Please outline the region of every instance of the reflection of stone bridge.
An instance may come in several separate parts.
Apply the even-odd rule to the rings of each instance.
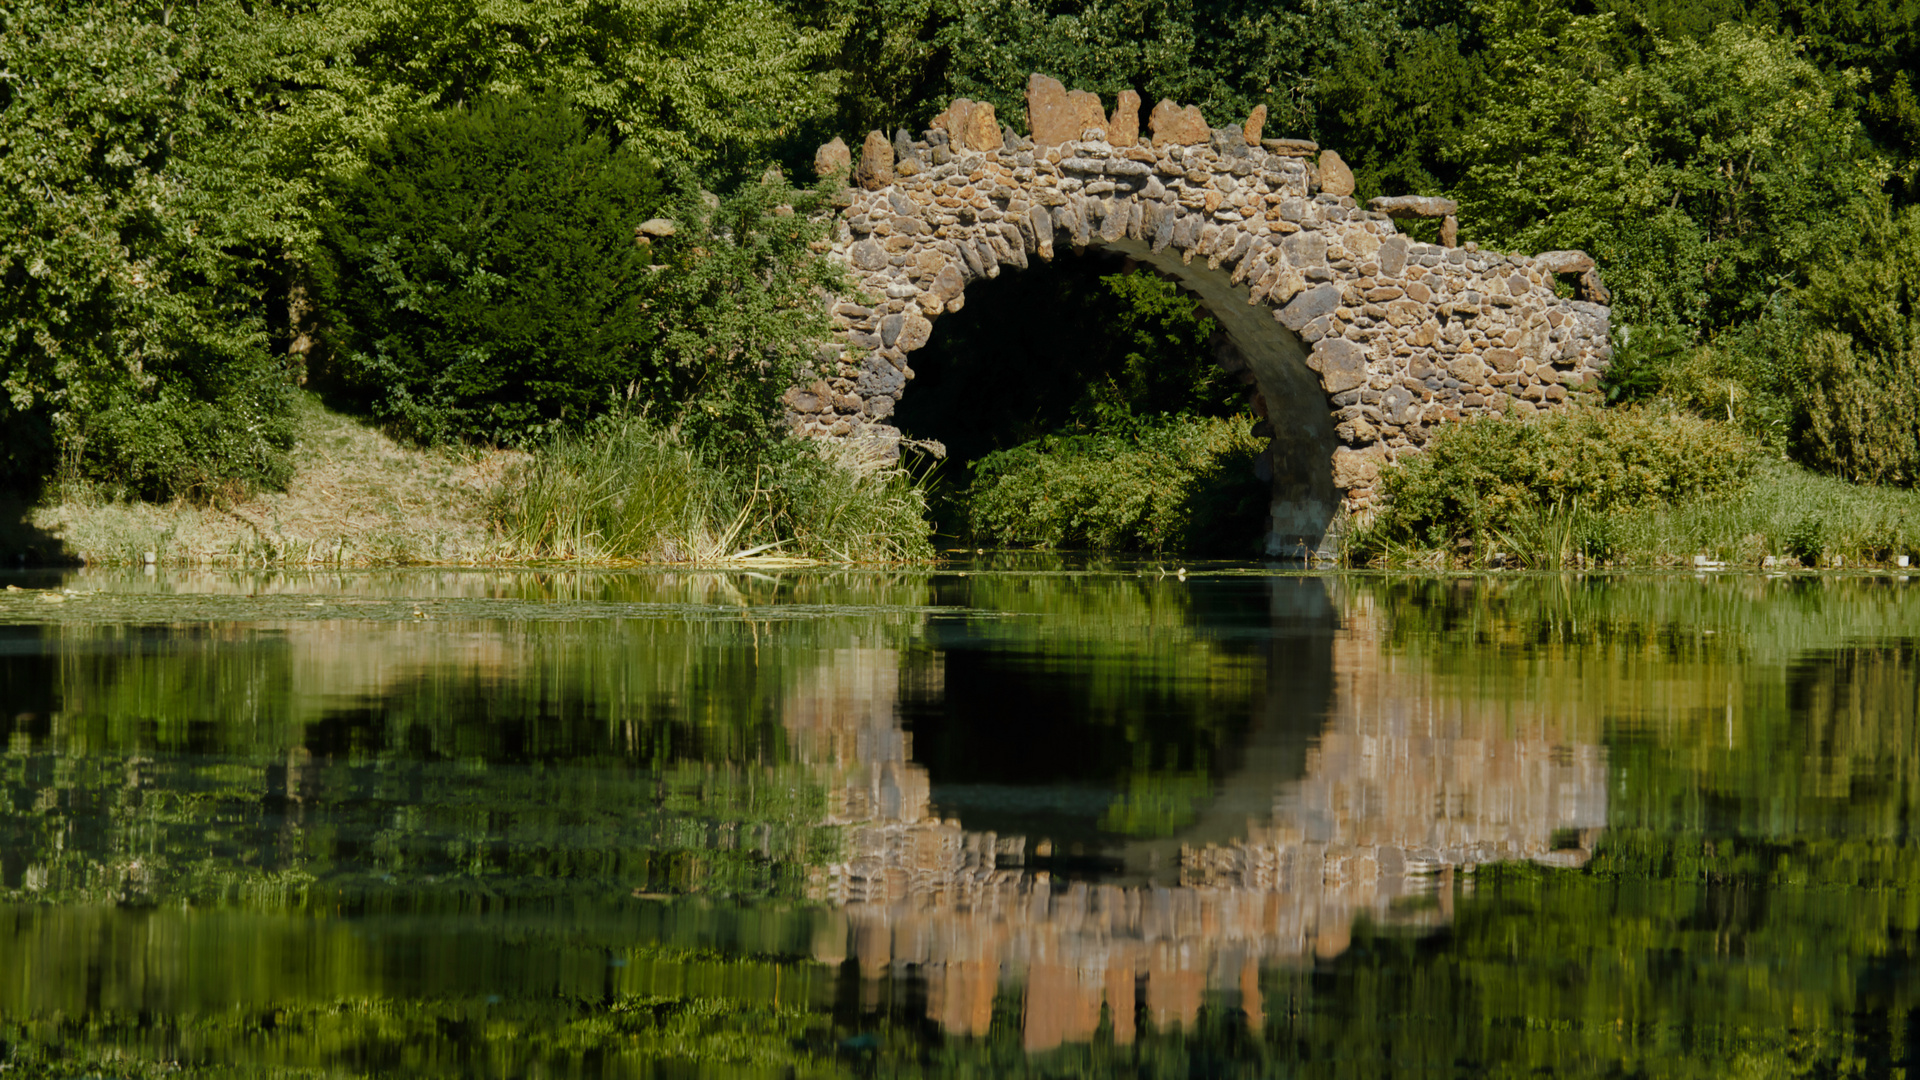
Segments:
[[[894,651],[844,653],[790,700],[783,714],[801,757],[837,771],[829,819],[848,828],[845,858],[816,877],[818,895],[842,904],[845,931],[830,934],[818,957],[831,963],[852,957],[873,988],[882,975],[915,969],[926,979],[929,1016],[954,1034],[984,1034],[999,987],[1024,985],[1024,1043],[1033,1050],[1092,1038],[1106,1010],[1116,1041],[1131,1041],[1140,1005],[1155,1026],[1193,1026],[1205,992],[1225,992],[1257,1027],[1263,1014],[1257,974],[1263,964],[1309,963],[1343,953],[1355,918],[1420,926],[1449,920],[1456,871],[1485,862],[1528,859],[1561,867],[1583,865],[1607,810],[1606,765],[1599,747],[1577,741],[1576,717],[1535,714],[1508,701],[1472,701],[1383,654],[1367,614],[1348,612],[1338,626],[1319,581],[1294,579],[1274,583],[1275,629],[1267,691],[1237,773],[1226,778],[1210,809],[1185,835],[1167,844],[1126,844],[1124,884],[1060,881],[1026,867],[1026,839],[976,832],[933,814],[927,771],[915,763],[897,718],[900,660]]]
[[[1590,259],[1575,251],[1510,257],[1452,245],[1451,201],[1405,197],[1356,206],[1351,175],[1336,155],[1298,140],[1261,139],[1264,108],[1239,127],[1209,128],[1196,107],[1160,102],[1140,134],[1138,96],[1124,92],[1110,117],[1097,97],[1035,75],[1026,90],[1030,139],[1001,126],[991,105],[958,99],[919,140],[870,134],[852,176],[858,186],[835,229],[834,253],[850,267],[859,294],[834,306],[837,340],[816,379],[788,393],[789,421],[804,435],[898,438],[887,421],[912,374],[907,355],[928,341],[936,317],[962,308],[966,283],[1053,256],[1057,245],[1109,248],[1177,279],[1206,303],[1231,343],[1221,361],[1255,386],[1255,407],[1273,428],[1266,463],[1274,478],[1270,552],[1319,546],[1340,504],[1360,512],[1372,504],[1380,465],[1424,444],[1432,425],[1476,413],[1556,407],[1588,397],[1607,361],[1607,308],[1555,294],[1555,275],[1581,274],[1583,296],[1605,302]],[[1440,244],[1417,243],[1397,231],[1392,217],[1447,215]],[[843,143],[823,146],[817,165],[823,172],[854,166]]]

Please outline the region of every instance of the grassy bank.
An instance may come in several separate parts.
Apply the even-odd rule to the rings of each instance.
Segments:
[[[425,449],[395,439],[303,392],[296,402],[295,470],[285,489],[199,502],[145,503],[99,484],[68,485],[38,507],[14,507],[0,536],[0,560],[42,563],[142,564],[236,566],[352,566],[570,561],[721,562],[733,561],[890,562],[930,558],[922,494],[901,469],[884,462],[831,461],[816,448],[776,443],[757,464],[717,462],[678,436],[631,418],[606,421],[584,434],[561,439],[536,454],[467,448]]]

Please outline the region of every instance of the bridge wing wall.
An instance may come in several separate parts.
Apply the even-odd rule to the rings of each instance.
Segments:
[[[1479,414],[1563,409],[1594,400],[1609,358],[1607,307],[1562,295],[1580,272],[1583,293],[1604,299],[1590,259],[1574,251],[1526,257],[1416,241],[1398,231],[1392,215],[1451,213],[1448,200],[1399,198],[1362,208],[1351,198],[1351,177],[1337,157],[1301,140],[1260,140],[1258,116],[1243,127],[1208,129],[1195,110],[1161,102],[1143,136],[1127,102],[1104,124],[1092,94],[1064,99],[1082,137],[1043,145],[997,125],[990,107],[960,100],[918,141],[869,135],[835,228],[830,255],[846,265],[856,291],[833,302],[834,333],[814,378],[787,393],[788,421],[800,435],[894,441],[901,435],[888,421],[913,376],[908,356],[929,341],[935,318],[964,307],[966,284],[1050,258],[1061,248],[1110,247],[1181,281],[1212,309],[1246,361],[1276,440],[1267,455],[1276,486],[1270,552],[1321,548],[1341,512],[1365,514],[1377,504],[1380,467],[1424,446],[1436,425]],[[1029,85],[1030,113],[1059,129],[1062,110],[1036,101]],[[822,168],[853,164],[837,142],[822,150]]]

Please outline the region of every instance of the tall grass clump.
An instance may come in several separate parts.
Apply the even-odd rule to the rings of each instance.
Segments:
[[[1746,486],[1731,494],[1705,496],[1616,515],[1604,525],[1615,566],[1653,566],[1687,562],[1694,553],[1749,566],[1771,556],[1781,561],[1830,566],[1836,558],[1846,565],[1892,561],[1896,556],[1920,554],[1920,492],[1887,487],[1863,487],[1783,461],[1764,461]]]
[[[1267,487],[1254,477],[1253,460],[1264,442],[1252,434],[1252,417],[1175,419],[1136,422],[1130,429],[1081,435],[1049,436],[985,456],[976,463],[969,498],[969,520],[976,537],[998,546],[1077,547],[1110,550],[1206,550],[1215,536],[1260,536],[1259,518],[1267,512]]]
[[[1531,566],[1560,566],[1577,555],[1590,559],[1611,558],[1615,544],[1608,525],[1618,513],[1669,506],[1700,495],[1728,496],[1742,489],[1760,458],[1753,443],[1736,429],[1686,412],[1623,408],[1585,411],[1532,420],[1485,417],[1439,428],[1424,453],[1405,459],[1384,475],[1386,504],[1373,522],[1356,536],[1353,549],[1364,559],[1394,561],[1412,552],[1467,551],[1479,562],[1500,549]]]
[[[923,491],[903,468],[888,460],[854,458],[851,450],[786,441],[771,444],[755,461],[723,461],[695,444],[678,428],[662,426],[640,415],[605,416],[580,432],[557,435],[502,485],[493,505],[494,524],[526,558],[713,563],[758,556],[844,562],[907,561],[931,557]]]

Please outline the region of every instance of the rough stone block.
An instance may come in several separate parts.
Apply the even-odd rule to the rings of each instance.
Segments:
[[[1155,107],[1149,117],[1148,125],[1155,148],[1169,145],[1190,146],[1203,145],[1210,141],[1212,133],[1197,106],[1188,105],[1183,108],[1170,100],[1163,99]]]

